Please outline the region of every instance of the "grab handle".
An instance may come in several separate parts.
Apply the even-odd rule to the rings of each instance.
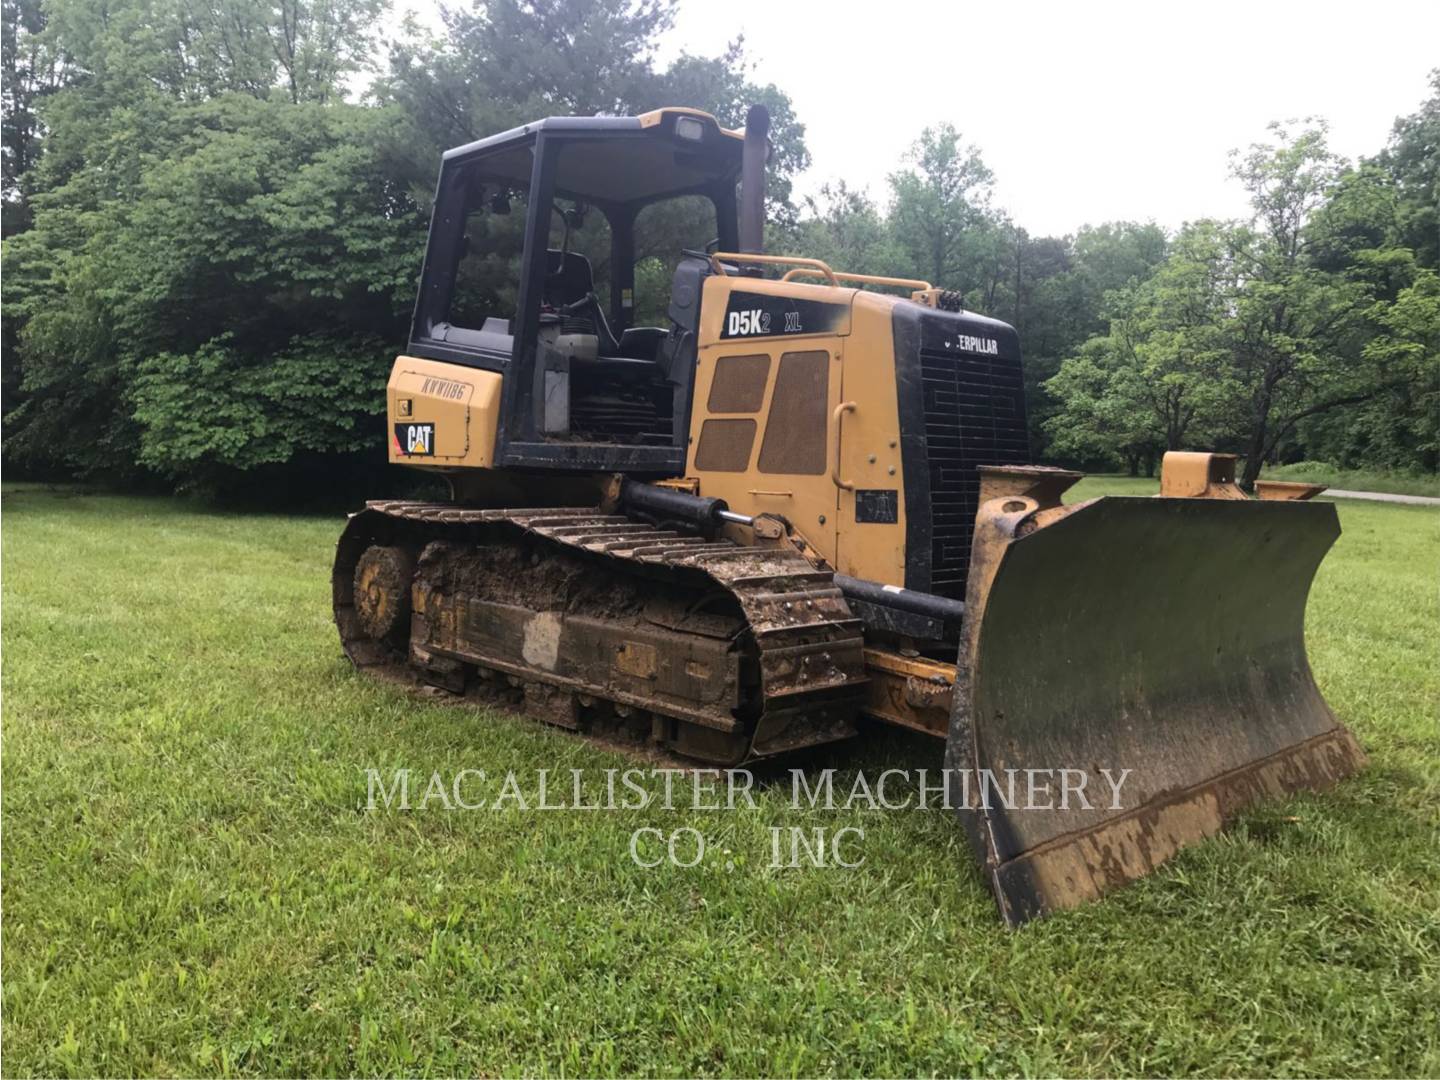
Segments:
[[[842,479],[840,473],[841,433],[842,418],[845,413],[856,411],[857,403],[853,401],[846,401],[836,406],[833,413],[834,438],[833,443],[833,458],[831,472],[832,479],[837,487],[846,490],[853,490],[856,485]]]

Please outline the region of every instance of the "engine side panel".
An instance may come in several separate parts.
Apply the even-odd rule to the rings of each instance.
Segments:
[[[717,275],[704,279],[686,475],[698,478],[702,494],[725,499],[733,511],[752,515],[767,513],[785,516],[828,561],[836,557],[838,497],[831,473],[834,450],[834,409],[841,401],[842,370],[855,290]]]
[[[698,478],[703,495],[721,497],[738,513],[783,515],[840,573],[899,586],[904,583],[906,510],[891,314],[895,296],[793,282],[714,276],[705,281],[687,475]]]
[[[841,416],[839,436],[838,543],[835,565],[841,574],[901,587],[905,586],[906,531],[909,513],[902,453],[892,315],[894,309],[913,305],[894,296],[872,292],[858,292],[852,308],[852,331],[846,343],[842,364],[844,402],[855,405]]]
[[[493,465],[503,378],[498,373],[427,359],[399,356],[394,363],[387,388],[389,459],[390,463],[425,468],[481,468]]]

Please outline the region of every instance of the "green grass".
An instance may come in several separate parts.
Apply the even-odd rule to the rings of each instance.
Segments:
[[[625,767],[627,759],[523,720],[434,703],[356,676],[341,659],[329,617],[328,571],[340,520],[214,513],[178,502],[12,487],[3,497],[3,1030],[6,1074],[1011,1074],[1440,1075],[1440,755],[1436,577],[1440,516],[1426,508],[1341,502],[1344,536],[1321,570],[1309,612],[1311,655],[1324,692],[1370,753],[1370,769],[1333,792],[1259,808],[1227,835],[1189,850],[1154,876],[1084,908],[1010,932],[1002,930],[957,829],[944,812],[795,814],[784,790],[766,790],[753,812],[365,812],[366,767],[488,771]],[[766,869],[770,825],[862,826],[867,864],[857,871]],[[637,868],[626,854],[632,829],[696,826],[723,857],[693,870]],[[938,765],[934,746],[895,734],[821,756],[816,766]],[[1089,480],[1079,494],[1150,491],[1144,482]]]
[[[1361,491],[1440,497],[1440,477],[1435,474],[1366,470],[1351,470],[1339,469],[1322,462],[1301,462],[1290,465],[1266,468],[1262,473],[1263,479],[1321,483],[1340,490]]]

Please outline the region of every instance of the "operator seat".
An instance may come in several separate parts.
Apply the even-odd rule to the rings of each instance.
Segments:
[[[667,313],[672,327],[656,340],[655,358],[665,379],[677,387],[677,408],[684,408],[682,397],[688,392],[697,358],[700,303],[704,279],[713,271],[708,256],[701,252],[684,250],[673,275]]]
[[[557,308],[576,302],[594,290],[593,272],[589,259],[578,253],[548,248],[547,253],[544,292],[544,301],[551,306]]]
[[[555,309],[561,309],[594,295],[593,272],[588,258],[575,252],[547,249],[546,273],[543,298],[546,305]],[[572,332],[594,335],[598,340],[601,358],[617,356],[620,352],[619,344],[610,330],[598,301],[594,301],[590,309],[567,314],[564,321]]]

